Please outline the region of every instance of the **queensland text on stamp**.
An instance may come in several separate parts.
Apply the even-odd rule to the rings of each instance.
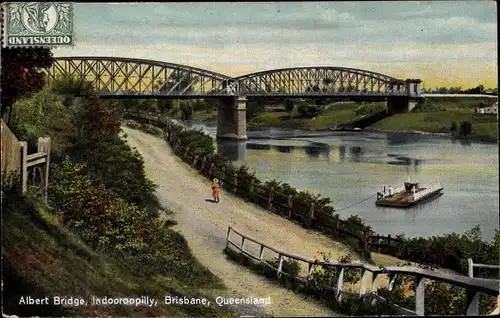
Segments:
[[[40,47],[63,46],[69,46],[73,45],[74,32],[73,9],[73,3],[67,2],[20,2],[14,3],[8,2],[3,4],[4,34],[4,47]]]

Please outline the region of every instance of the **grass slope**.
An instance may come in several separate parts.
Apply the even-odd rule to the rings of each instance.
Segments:
[[[10,315],[27,316],[161,316],[231,316],[229,312],[224,312],[217,308],[198,306],[188,306],[164,305],[164,296],[169,295],[213,298],[218,288],[223,288],[219,280],[215,278],[211,287],[202,292],[197,284],[188,282],[179,277],[159,275],[146,277],[140,273],[136,267],[120,258],[92,250],[77,236],[59,224],[57,216],[46,208],[40,200],[32,196],[22,197],[11,193],[4,204],[2,231],[3,287],[3,312]],[[42,297],[63,296],[82,297],[90,302],[91,296],[138,297],[149,295],[158,301],[158,307],[116,305],[112,306],[82,306],[65,308],[60,306],[51,306],[19,305],[20,296]],[[202,266],[190,255],[189,264],[193,266]],[[187,243],[182,248],[189,255]]]
[[[381,130],[404,131],[419,131],[431,133],[451,133],[452,122],[456,122],[459,128],[461,121],[468,121],[472,123],[472,138],[485,141],[496,141],[498,137],[498,124],[497,115],[480,114],[475,114],[475,108],[481,103],[488,106],[494,103],[494,99],[476,98],[429,98],[429,102],[436,109],[423,112],[413,112],[402,114],[398,114],[385,118],[369,127]]]
[[[360,108],[362,105],[353,102],[353,103],[327,105],[324,111],[313,120],[310,118],[301,118],[295,109],[291,114],[284,111],[263,112],[247,123],[248,127],[270,127],[302,129],[324,129],[351,121],[361,117],[362,116],[356,114],[356,110]],[[380,108],[380,103],[372,103],[370,104],[365,104],[364,107],[365,108],[375,111]]]

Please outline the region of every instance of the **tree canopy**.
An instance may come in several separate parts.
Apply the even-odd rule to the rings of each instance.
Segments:
[[[52,53],[49,48],[1,48],[1,54],[2,58],[1,63],[2,70],[1,75],[2,99],[2,115],[7,108],[11,106],[13,101],[20,97],[30,96],[31,94],[42,90],[45,84],[45,75],[39,68],[49,68],[54,61]]]

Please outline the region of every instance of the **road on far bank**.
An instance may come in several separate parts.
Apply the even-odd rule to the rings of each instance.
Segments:
[[[177,157],[166,142],[160,138],[123,126],[129,145],[136,148],[143,155],[147,177],[158,185],[157,195],[163,205],[175,213],[175,220],[179,223],[172,228],[183,234],[197,259],[211,271],[223,280],[227,287],[229,296],[240,296],[271,297],[271,304],[265,308],[266,314],[277,316],[329,316],[337,315],[318,302],[303,299],[292,291],[282,288],[255,274],[244,267],[227,260],[223,250],[226,244],[226,237],[228,226],[232,226],[243,233],[281,250],[312,258],[316,257],[318,251],[331,253],[333,261],[349,252],[343,244],[335,242],[325,236],[305,229],[293,223],[222,191],[221,202],[216,204],[205,201],[211,196],[210,182],[204,178]]]

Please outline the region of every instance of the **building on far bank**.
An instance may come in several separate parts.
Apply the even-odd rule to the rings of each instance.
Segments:
[[[494,114],[498,115],[498,102],[496,102],[492,105],[487,107],[485,106],[480,106],[476,108],[476,113],[479,114]]]

